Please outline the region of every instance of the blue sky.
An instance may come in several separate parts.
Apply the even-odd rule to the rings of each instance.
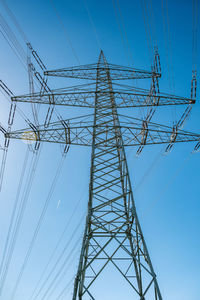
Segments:
[[[200,212],[199,172],[200,164],[199,153],[191,154],[195,144],[177,144],[168,155],[164,155],[164,146],[151,146],[146,148],[139,157],[135,157],[136,149],[128,149],[127,154],[130,173],[136,205],[140,221],[164,299],[169,300],[199,300],[200,264],[199,256],[200,248]],[[119,1],[123,23],[127,36],[128,44],[123,45],[112,0],[42,1],[19,1],[9,0],[5,2],[15,15],[27,37],[42,59],[48,69],[77,65],[96,62],[102,47],[108,62],[149,70],[152,62],[148,46],[143,17],[142,1]],[[21,300],[30,298],[46,264],[64,228],[68,224],[64,237],[43,279],[47,278],[50,271],[66,244],[69,244],[61,261],[36,299],[55,299],[67,285],[65,299],[71,299],[73,286],[71,280],[75,275],[79,257],[88,197],[90,158],[90,149],[73,146],[70,150],[63,163],[62,169],[49,204],[45,217],[19,285],[14,299]],[[168,13],[170,33],[170,47],[166,45],[166,35],[163,24],[162,0],[152,0],[153,21],[152,28],[152,35],[157,42],[161,59],[162,77],[160,81],[161,91],[189,97],[192,68],[192,1],[168,0]],[[35,229],[40,214],[55,175],[56,170],[61,158],[60,146],[44,144],[41,148],[39,159],[34,178],[6,279],[4,288],[0,299],[9,300]],[[0,259],[3,254],[3,250],[27,147],[26,143],[19,141],[11,141],[5,170],[3,186],[0,196],[0,245]],[[28,93],[28,77],[26,71],[1,34],[0,35],[0,77],[16,95]],[[109,269],[105,274],[105,289],[97,288],[97,299],[134,299],[121,278]],[[184,107],[158,108],[154,120],[169,125],[183,113]],[[193,108],[189,119],[186,123],[184,129],[200,133],[199,118],[200,109],[199,100],[199,93],[197,89],[197,102]],[[0,122],[6,127],[10,105],[5,98],[1,96]],[[74,80],[50,78],[49,85],[54,88],[82,83]],[[26,53],[26,45],[6,12],[1,2],[1,13],[15,33]],[[59,108],[59,112],[66,118],[88,112],[87,110],[67,108]],[[12,129],[27,128],[26,124],[17,113]],[[51,284],[65,258],[67,262],[55,288]],[[18,105],[31,119],[31,106],[27,104]],[[39,119],[42,124],[47,107],[41,108]],[[32,153],[29,153],[26,176],[31,164]],[[127,114],[138,115],[138,111],[128,110]],[[116,279],[119,279],[119,290],[116,289]],[[199,69],[199,59],[197,59],[197,69]],[[131,83],[139,86],[139,82]],[[49,293],[44,297],[46,289]],[[2,136],[0,144],[4,143]],[[23,199],[22,193],[18,199]],[[69,39],[73,48],[70,47]]]

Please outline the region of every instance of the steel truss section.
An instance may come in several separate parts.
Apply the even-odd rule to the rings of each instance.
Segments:
[[[71,68],[65,68],[53,70],[45,71],[44,74],[48,76],[64,77],[73,78],[85,79],[94,80],[96,81],[96,76],[97,72],[102,70],[103,72],[105,69],[105,65],[100,63],[98,64],[91,64],[73,67]],[[110,74],[111,74],[112,80],[116,80],[137,79],[145,79],[152,78],[152,76],[156,77],[160,77],[162,75],[159,73],[157,73],[153,71],[149,71],[141,70],[133,68],[116,65],[107,63],[106,69],[109,70]]]
[[[97,278],[108,264],[114,265],[128,283],[139,299],[145,299],[150,295],[151,299],[162,299],[155,274],[150,259],[137,216],[130,181],[124,148],[121,130],[114,98],[112,92],[112,85],[109,68],[102,52],[98,61],[106,67],[97,69],[97,81],[96,88],[98,92],[95,99],[95,114],[94,119],[90,182],[88,211],[83,242],[78,270],[74,286],[73,300],[80,299],[95,299],[95,295],[92,295],[91,288]],[[105,90],[110,91],[110,97],[107,98],[109,108],[105,108],[101,106],[102,100],[105,101],[104,97],[100,92]],[[112,140],[112,147],[105,148],[106,143],[110,144]],[[109,131],[105,131],[105,125],[110,126]],[[119,262],[123,262],[123,268],[121,263]]]
[[[45,94],[37,93],[31,94],[18,96],[14,96],[10,99],[14,102],[41,103],[42,104],[57,105],[70,106],[95,108],[95,103],[94,99],[98,91],[94,90],[82,90],[82,92],[80,88],[75,91],[61,90],[55,90],[50,93],[43,93]],[[115,99],[117,108],[145,107],[154,106],[181,105],[192,104],[196,103],[194,99],[172,95],[163,94],[159,93],[155,94],[152,94],[147,91],[142,91],[122,90],[116,89],[112,91],[113,96]],[[110,94],[106,91],[102,91],[101,95],[106,99]],[[106,106],[110,105],[105,101],[101,103],[102,106]]]
[[[53,143],[66,144],[66,133],[67,135],[67,141],[72,145],[92,146],[93,138],[93,132],[96,127],[103,132],[105,136],[109,136],[109,133],[115,129],[120,130],[123,136],[123,142],[124,146],[137,146],[159,144],[165,144],[183,142],[196,142],[200,141],[200,135],[198,134],[181,130],[175,131],[174,127],[172,128],[158,124],[149,122],[147,127],[143,127],[143,120],[129,117],[118,114],[121,120],[117,125],[107,121],[94,125],[91,119],[94,115],[90,115],[53,123],[52,123],[46,128],[43,126],[35,126],[31,128],[22,129],[4,134],[7,138],[16,139],[25,139],[31,141],[37,141]],[[99,140],[99,143],[103,143],[105,147],[109,148],[116,145],[114,139],[107,139],[105,140]],[[102,118],[109,118],[106,111],[101,114]],[[67,134],[66,131],[66,126],[63,125],[64,123],[68,125]],[[110,109],[105,106],[105,110]],[[97,136],[97,140],[101,138]]]
[[[109,264],[115,267],[132,289],[135,299],[142,300],[162,300],[161,294],[145,241],[137,215],[132,190],[124,146],[139,146],[139,153],[147,145],[167,143],[170,148],[177,142],[198,142],[194,150],[199,150],[200,135],[180,130],[176,126],[172,128],[150,122],[157,105],[192,104],[196,100],[159,93],[158,79],[160,75],[160,68],[156,68],[159,62],[157,53],[155,57],[155,65],[152,72],[145,71],[108,64],[101,50],[98,63],[94,64],[71,68],[50,71],[46,71],[45,75],[54,76],[91,79],[96,81],[95,90],[92,84],[54,91],[47,93],[12,97],[13,102],[34,102],[53,105],[77,106],[94,108],[94,114],[53,123],[48,126],[35,126],[30,123],[30,128],[11,132],[3,132],[7,140],[12,139],[23,139],[36,142],[37,149],[40,142],[60,143],[65,144],[68,151],[70,145],[92,146],[89,193],[88,210],[78,269],[74,284],[73,300],[95,299],[95,282]],[[152,78],[152,84],[150,92],[140,89],[136,89],[112,83],[112,80],[131,79],[137,79]],[[142,120],[118,114],[117,109],[125,107],[141,107],[151,106],[146,118]]]

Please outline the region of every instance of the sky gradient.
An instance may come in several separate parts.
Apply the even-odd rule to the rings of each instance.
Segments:
[[[200,153],[192,153],[195,143],[175,145],[169,155],[163,155],[165,147],[161,146],[146,147],[140,156],[136,157],[136,149],[130,148],[126,151],[136,205],[140,221],[164,300],[199,300],[200,262],[199,258],[200,246],[200,198],[199,181]],[[78,263],[88,198],[88,194],[91,148],[71,147],[65,159],[61,161],[61,150],[59,145],[44,144],[41,148],[35,174],[29,196],[27,198],[26,184],[24,180],[19,198],[27,200],[13,255],[0,299],[11,300],[11,295],[44,204],[48,197],[58,164],[62,163],[62,169],[49,203],[44,219],[14,298],[16,300],[29,300],[62,232],[66,229],[56,253],[43,278],[45,280],[65,246],[68,245],[62,259],[57,265],[57,269],[50,275],[37,299],[56,299],[66,286],[66,291],[60,299],[72,299],[73,281]],[[131,66],[142,69],[150,69],[152,61],[151,51],[152,47],[148,46],[149,35],[146,35],[142,1],[81,0],[71,1],[67,0],[21,1],[7,0],[7,4],[14,14],[24,32],[48,69],[65,67],[97,62],[101,48],[108,61],[115,64]],[[158,46],[161,62],[162,76],[160,84],[160,91],[189,97],[192,68],[192,0],[168,0],[168,13],[170,40],[167,36],[164,24],[166,14],[165,1],[152,0],[152,13],[151,36]],[[22,141],[10,141],[3,185],[0,195],[0,245],[0,259],[2,257],[10,220],[16,197],[18,186],[28,145]],[[0,77],[17,96],[29,92],[27,71],[8,44],[0,32]],[[114,271],[108,269],[98,284],[97,299],[138,299],[133,297],[121,278]],[[172,126],[174,120],[180,117],[185,107],[157,108],[153,121]],[[184,127],[185,130],[200,133],[199,118],[200,111],[199,96],[199,89],[197,89],[197,101]],[[85,83],[78,80],[50,78],[49,85],[53,88]],[[2,94],[1,98],[0,123],[6,127],[10,104]],[[87,109],[57,108],[65,119],[93,111]],[[0,1],[1,14],[6,19],[26,53],[26,45]],[[20,129],[28,126],[17,112],[13,129]],[[18,104],[24,112],[32,121],[31,104]],[[47,107],[40,107],[39,122],[43,122]],[[138,110],[123,110],[123,112],[136,117],[141,114]],[[25,179],[28,174],[33,154],[29,152]],[[65,259],[67,260],[60,278],[55,276]],[[116,16],[116,4],[119,3],[121,17],[120,22]],[[120,26],[125,29],[126,35],[121,36]],[[138,81],[129,84],[140,86]],[[199,55],[196,63],[199,71]],[[0,145],[4,142],[1,135]],[[117,278],[119,284],[116,290]]]

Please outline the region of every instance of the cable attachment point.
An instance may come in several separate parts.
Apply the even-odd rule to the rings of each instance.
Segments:
[[[191,88],[191,98],[192,100],[196,100],[197,86],[197,72],[193,70],[192,73]]]
[[[37,53],[33,48],[31,44],[28,42],[27,45],[31,52],[35,60],[39,66],[42,70],[46,70],[46,67],[42,61]]]
[[[34,135],[34,138],[33,135],[30,139],[31,141],[35,141],[35,145],[34,147],[36,151],[39,149],[40,143],[40,133],[38,129],[35,125],[30,122],[29,121],[29,125],[33,131]]]
[[[195,146],[193,151],[192,152],[192,153],[199,152],[200,150],[200,140]]]
[[[47,128],[48,127],[51,120],[52,115],[54,110],[54,105],[52,106],[53,105],[49,105],[45,120],[44,127]]]
[[[71,142],[70,137],[70,129],[69,122],[67,123],[66,121],[62,120],[61,119],[61,123],[64,128],[65,134],[65,138],[66,144],[64,148],[64,153],[66,154],[69,150]]]
[[[178,132],[178,126],[177,124],[173,126],[172,131],[170,138],[170,142],[167,146],[165,152],[165,153],[169,153],[171,150],[176,140]]]
[[[11,100],[12,102],[10,108],[9,116],[8,120],[8,124],[9,126],[13,125],[14,118],[16,109],[16,103],[11,96]]]
[[[4,147],[3,150],[6,151],[7,151],[9,144],[10,139],[9,136],[10,127],[9,126],[7,131],[0,123],[0,130],[3,134],[5,139],[4,143]]]
[[[146,144],[146,142],[148,134],[148,123],[145,119],[142,123],[141,135],[141,145],[138,149],[136,154],[137,156],[141,153],[143,149]]]

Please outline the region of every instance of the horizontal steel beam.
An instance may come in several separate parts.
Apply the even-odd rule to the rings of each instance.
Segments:
[[[85,65],[74,67],[58,69],[45,71],[43,75],[52,76],[62,77],[75,78],[84,79],[95,80],[96,82],[97,74],[97,70],[102,71],[108,70],[112,78],[112,80],[117,80],[138,79],[145,79],[155,77],[161,77],[161,74],[156,72],[141,70],[133,68],[127,67],[112,64],[108,64],[105,68],[105,64],[87,64],[89,65]]]
[[[82,107],[95,108],[95,97],[99,95],[95,90],[71,92],[65,91],[60,92],[55,90],[51,93],[47,93],[43,94],[38,93],[16,96],[11,97],[11,100],[15,102],[38,103],[45,104],[54,105],[69,106]],[[155,95],[145,92],[122,91],[117,90],[112,92],[116,102],[116,107],[120,108],[143,107],[154,106],[181,105],[194,104],[196,100],[188,98],[172,95],[162,94],[160,93]],[[110,97],[110,93],[106,92],[101,92],[101,97]],[[103,102],[102,100],[101,107],[109,107],[107,101]]]
[[[142,127],[142,120],[127,117],[127,120],[121,121],[121,125],[116,127],[108,126],[96,126],[97,129],[105,135],[104,139],[96,137],[96,141],[99,147],[110,147],[115,146],[112,139],[106,138],[106,133],[114,129],[120,128],[123,138],[124,146],[135,146],[159,144],[165,144],[183,142],[200,142],[200,134],[197,134],[180,130],[175,133],[174,129],[166,126],[153,123],[149,123],[147,128]],[[5,133],[6,138],[25,140],[31,142],[44,142],[66,144],[74,145],[91,146],[92,144],[93,125],[92,121],[81,121],[76,119],[67,120],[63,123],[62,121],[50,124],[48,128],[41,126],[28,128],[7,133]]]

